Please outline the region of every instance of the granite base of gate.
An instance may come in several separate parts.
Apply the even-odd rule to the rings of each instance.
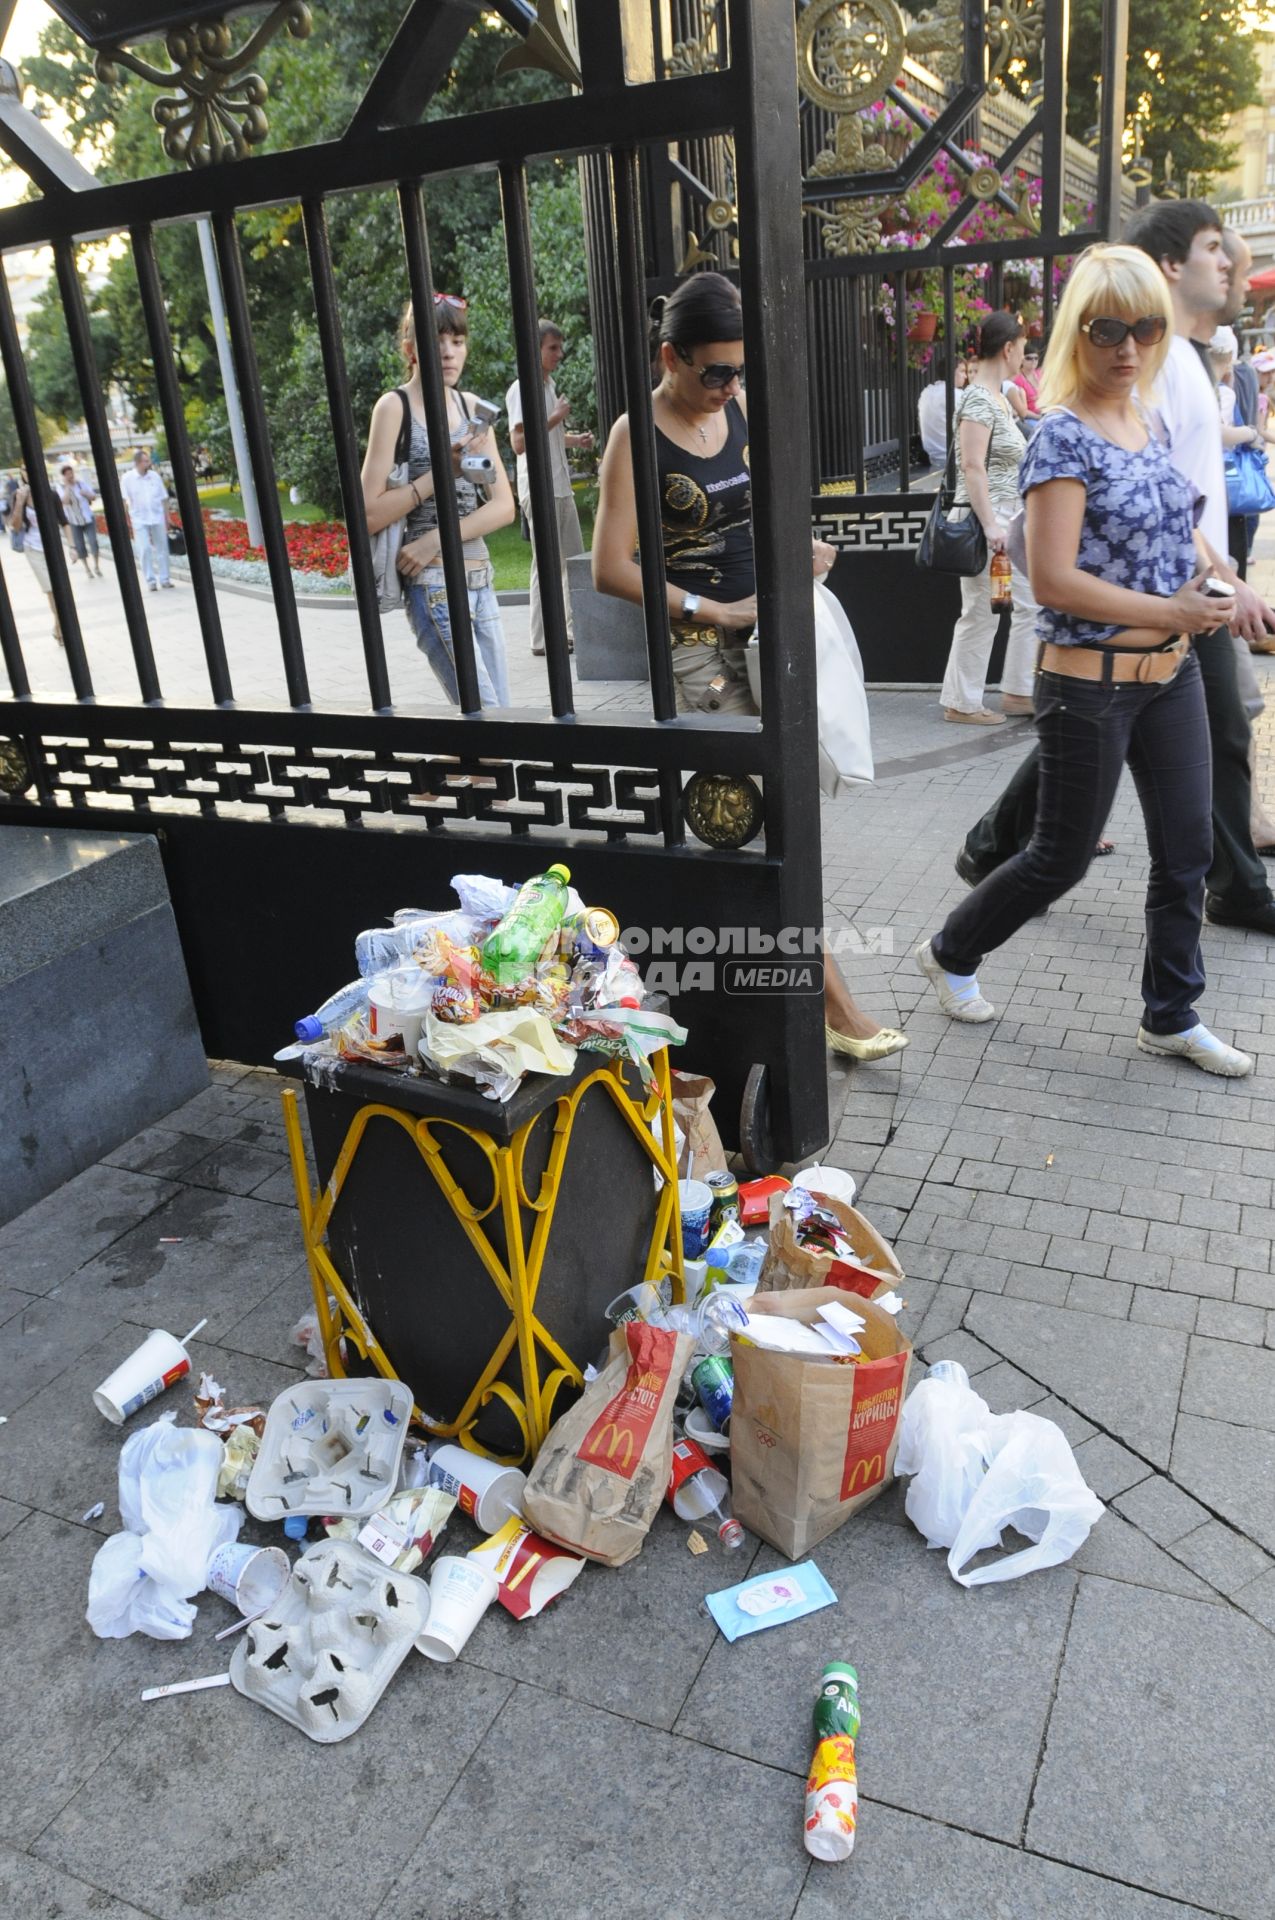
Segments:
[[[585,1364],[600,1359],[606,1340],[605,1306],[637,1281],[668,1279],[675,1301],[684,1295],[668,1054],[653,1056],[654,1092],[647,1091],[633,1066],[583,1052],[570,1079],[531,1076],[508,1103],[496,1104],[471,1091],[351,1064],[336,1065],[304,1093],[319,1181],[310,1183],[295,1090],[283,1090],[284,1114],[306,1255],[328,1368],[333,1376],[377,1372],[411,1386],[417,1418],[429,1430],[486,1457],[518,1464],[533,1460],[552,1422],[580,1390]]]

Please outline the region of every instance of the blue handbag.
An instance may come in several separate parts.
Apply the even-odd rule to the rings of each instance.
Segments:
[[[1224,462],[1229,515],[1236,516],[1259,514],[1275,507],[1275,493],[1267,473],[1265,447],[1243,445],[1226,449]]]

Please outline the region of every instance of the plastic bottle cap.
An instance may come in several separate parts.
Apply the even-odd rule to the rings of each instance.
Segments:
[[[317,1016],[311,1015],[299,1019],[295,1024],[294,1030],[298,1040],[309,1043],[316,1042],[322,1039],[324,1030]]]
[[[728,1551],[743,1547],[745,1539],[744,1531],[740,1522],[733,1518],[729,1518],[720,1525],[718,1532],[719,1538]]]
[[[302,1515],[292,1515],[284,1519],[283,1528],[287,1538],[297,1541],[303,1541],[307,1537],[309,1525],[309,1517]]]
[[[564,885],[570,881],[570,871],[564,864],[554,863],[547,870],[547,875],[554,876],[561,880]]]

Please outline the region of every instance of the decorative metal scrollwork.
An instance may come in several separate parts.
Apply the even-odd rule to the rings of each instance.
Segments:
[[[881,142],[865,140],[863,125],[858,113],[846,113],[839,116],[835,124],[833,146],[823,148],[808,169],[809,177],[839,177],[859,171],[883,171],[896,163]]]
[[[798,68],[800,88],[814,104],[834,114],[844,114],[878,99],[898,77],[906,50],[907,32],[902,14],[895,0],[812,0],[798,20]]]
[[[836,258],[875,251],[880,242],[882,231],[880,213],[870,203],[838,199],[829,210],[818,206],[807,207],[805,211],[818,217],[823,223],[823,242],[825,251]]]
[[[243,157],[266,137],[268,124],[264,109],[268,88],[259,74],[244,71],[281,29],[298,41],[309,37],[314,22],[305,0],[282,0],[245,43],[235,50],[232,27],[223,20],[202,21],[168,31],[164,42],[172,66],[165,72],[123,47],[106,48],[96,56],[95,74],[107,84],[117,84],[121,65],[152,85],[176,90],[154,102],[153,115],[163,131],[163,147],[169,158],[196,168]]]
[[[1013,59],[1028,61],[1039,53],[1044,32],[1044,8],[1033,0],[1002,0],[1002,4],[993,4],[988,9],[986,33],[989,61],[989,83],[997,79]]]
[[[503,55],[495,70],[495,77],[500,78],[517,69],[537,69],[546,71],[578,88],[583,86],[574,32],[561,0],[540,0],[537,20],[526,37]]]
[[[716,23],[712,22],[698,38],[675,43],[671,50],[667,65],[668,77],[687,77],[717,70],[720,64],[716,44]]]
[[[966,189],[974,199],[984,201],[994,199],[1001,190],[1003,183],[1002,175],[994,165],[986,164],[974,168],[966,182]]]

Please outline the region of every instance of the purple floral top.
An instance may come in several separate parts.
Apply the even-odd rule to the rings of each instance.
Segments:
[[[1048,412],[1031,442],[1020,470],[1020,486],[1024,499],[1031,488],[1059,478],[1079,479],[1086,487],[1086,502],[1077,559],[1079,569],[1143,594],[1170,596],[1191,579],[1197,569],[1192,533],[1204,501],[1193,486],[1171,463],[1167,450],[1153,434],[1137,453],[1115,445],[1064,408]],[[1042,607],[1037,627],[1039,638],[1061,645],[1093,645],[1109,639],[1129,623],[1098,623]]]

